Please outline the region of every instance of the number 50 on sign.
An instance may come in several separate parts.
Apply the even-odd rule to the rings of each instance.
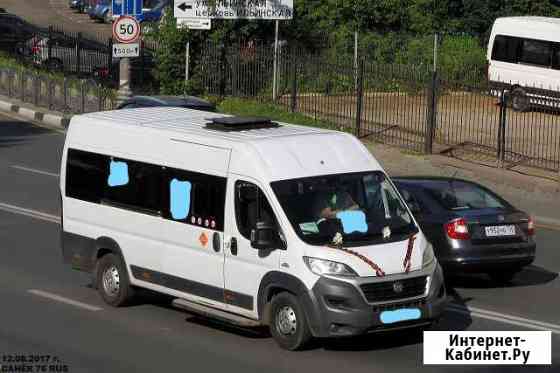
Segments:
[[[115,21],[113,25],[113,37],[117,42],[126,44],[127,43],[133,43],[137,41],[140,35],[140,26],[136,19],[132,17],[128,16],[122,16]]]

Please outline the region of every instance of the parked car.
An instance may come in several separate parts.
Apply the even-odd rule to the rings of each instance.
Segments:
[[[111,23],[112,19],[111,10],[111,1],[107,0],[100,0],[87,12],[90,18],[95,20],[104,22]]]
[[[215,112],[216,110],[215,106],[211,103],[205,100],[192,96],[135,96],[121,103],[117,108],[118,109],[147,108],[145,107],[179,107],[211,112]]]
[[[81,0],[69,0],[69,8],[71,9],[78,10],[82,8],[83,1]]]
[[[0,13],[0,50],[12,53],[19,52],[19,50],[25,42],[41,31],[39,28],[27,22],[21,18],[11,13]]]
[[[171,6],[172,4],[172,0],[157,0],[152,2],[154,7],[143,9],[143,13],[141,16],[137,17],[140,22],[158,22],[161,18],[166,7]]]
[[[75,39],[70,38],[55,34],[53,38],[43,37],[36,37],[30,40],[31,48],[31,58],[34,64],[46,67],[52,71],[63,71],[75,72],[81,74],[87,74],[92,73],[97,69],[101,67],[107,66],[111,58],[105,46],[86,40],[80,41],[79,61],[78,65],[78,46]]]
[[[94,113],[71,117],[61,160],[61,242],[64,261],[73,268],[91,273],[102,300],[114,307],[128,303],[136,288],[148,288],[174,297],[174,306],[240,326],[268,327],[275,341],[286,350],[302,349],[311,338],[346,337],[385,330],[425,328],[440,319],[448,303],[442,272],[427,240],[384,170],[360,141],[351,134],[272,121],[265,118],[247,118],[167,107]]]
[[[502,282],[510,281],[523,267],[532,263],[535,257],[536,244],[534,238],[535,231],[534,220],[525,212],[519,210],[490,190],[476,183],[460,179],[431,177],[407,177],[405,178],[394,178],[394,182],[406,201],[428,239],[433,245],[436,256],[447,274],[451,275],[458,272],[485,272],[495,280]]]

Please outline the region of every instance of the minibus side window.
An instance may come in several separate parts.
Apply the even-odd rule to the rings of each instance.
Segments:
[[[524,63],[546,67],[550,67],[551,63],[551,46],[550,42],[536,40],[524,39],[522,45],[520,57],[518,62]]]
[[[501,35],[496,35],[494,40],[494,44],[492,50],[492,60],[513,63],[517,63],[518,59],[518,54],[519,46],[521,39],[513,37]]]
[[[265,195],[258,186],[252,183],[243,181],[237,181],[235,188],[235,206],[236,218],[238,229],[242,236],[249,240],[251,231],[256,228],[256,222],[266,222],[271,223],[275,226],[278,226],[274,213]]]
[[[109,158],[99,154],[73,149],[69,149],[67,157],[66,180],[66,186],[65,191],[67,197],[78,199],[84,201],[95,203],[99,203],[103,197],[103,184],[107,179],[108,175],[106,165]]]
[[[161,193],[161,167],[146,163],[114,158],[109,160],[106,166],[110,172],[109,176],[106,180],[106,189],[104,195],[104,201],[138,209],[148,212],[157,213],[161,211],[161,201],[160,197]],[[125,177],[124,171],[128,171],[128,182]],[[114,184],[111,183],[111,177],[113,177]]]
[[[187,224],[216,230],[223,231],[225,208],[225,194],[227,181],[226,178],[181,170],[169,168],[165,170],[164,182],[166,194],[164,197],[164,207],[163,216],[167,219]]]
[[[553,47],[552,64],[552,68],[555,69],[560,70],[560,43],[553,43]]]

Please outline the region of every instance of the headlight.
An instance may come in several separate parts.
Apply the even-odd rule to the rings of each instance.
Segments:
[[[314,273],[318,275],[326,275],[341,276],[352,277],[357,276],[357,273],[348,266],[342,263],[321,259],[309,257],[303,257],[304,261],[310,270]]]
[[[422,267],[427,267],[432,265],[435,260],[435,254],[434,256],[433,246],[429,243],[427,243],[423,255]]]

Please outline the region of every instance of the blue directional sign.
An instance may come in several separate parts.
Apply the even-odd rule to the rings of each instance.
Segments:
[[[137,17],[142,16],[143,0],[112,0],[112,6],[113,16],[118,16],[127,15]]]

